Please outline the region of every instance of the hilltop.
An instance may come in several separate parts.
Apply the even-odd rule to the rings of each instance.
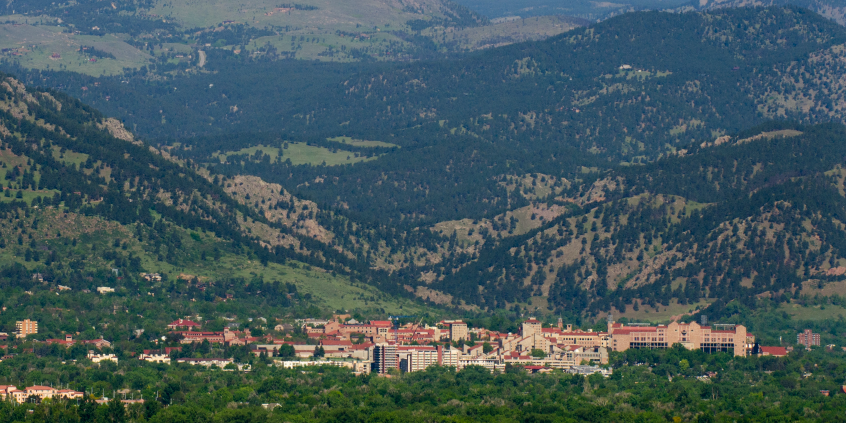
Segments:
[[[265,0],[236,3],[220,0],[197,2],[189,0],[119,0],[112,2],[22,2],[10,1],[0,7],[0,45],[4,62],[17,64],[27,69],[59,70],[94,76],[118,76],[146,69],[161,77],[174,71],[202,72],[209,60],[210,51],[224,51],[246,59],[269,61],[292,59],[338,62],[416,60],[543,38],[565,32],[584,23],[573,19],[545,18],[522,23],[496,24],[462,6],[447,0],[374,0],[350,1],[304,0],[297,3],[281,3]]]

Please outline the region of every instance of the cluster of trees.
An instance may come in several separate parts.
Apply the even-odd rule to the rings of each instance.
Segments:
[[[473,366],[457,371],[451,368],[431,367],[423,371],[386,378],[373,375],[354,376],[348,370],[328,367],[286,370],[269,367],[266,359],[254,358],[251,373],[202,370],[180,365],[167,366],[144,364],[132,359],[119,365],[107,362],[96,368],[81,363],[62,364],[55,358],[19,357],[0,364],[0,377],[5,381],[66,384],[97,397],[126,386],[136,398],[143,394],[147,402],[123,407],[116,401],[97,406],[91,399],[70,402],[58,401],[18,405],[0,402],[0,421],[185,422],[367,421],[404,422],[443,421],[679,421],[708,422],[735,420],[768,421],[775,419],[828,421],[839,419],[846,397],[839,391],[846,363],[843,353],[795,352],[786,358],[738,358],[722,353],[710,355],[677,347],[663,351],[633,350],[610,357],[615,370],[611,377],[567,375],[559,370],[543,374],[530,374],[521,368],[508,366],[505,372],[492,374],[484,368]],[[272,410],[262,408],[260,404],[276,404]],[[826,389],[830,396],[820,394]]]
[[[177,318],[189,315],[207,316],[210,326],[206,329],[222,331],[224,322],[229,323],[234,318],[240,329],[275,326],[275,317],[289,318],[322,316],[327,312],[312,295],[300,293],[294,284],[262,279],[221,278],[211,281],[181,280],[165,275],[162,282],[148,282],[136,274],[122,272],[116,275],[109,270],[93,271],[72,271],[42,275],[47,279],[43,282],[32,277],[33,273],[20,264],[0,269],[0,303],[8,309],[0,318],[0,331],[14,334],[16,321],[33,318],[39,322],[39,333],[30,338],[39,340],[63,338],[65,333],[80,333],[78,339],[96,339],[100,337],[113,341],[123,351],[140,351],[157,347],[156,339],[166,333],[166,325]],[[95,292],[98,286],[112,287],[116,291],[105,296]],[[68,291],[58,290],[58,284],[70,287]],[[138,335],[135,331],[141,329],[144,334]]]

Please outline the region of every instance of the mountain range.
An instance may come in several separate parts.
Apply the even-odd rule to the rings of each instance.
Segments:
[[[111,78],[61,70],[37,70],[7,61],[3,105],[6,224],[4,261],[83,285],[89,275],[110,267],[202,279],[274,278],[315,294],[317,306],[389,311],[419,307],[476,311],[500,309],[557,314],[578,320],[607,314],[666,317],[704,309],[715,315],[733,299],[753,305],[758,298],[786,304],[804,295],[843,295],[846,266],[844,230],[844,87],[841,79],[846,29],[806,8],[793,7],[727,8],[685,13],[632,12],[544,39],[427,60],[320,63],[244,55],[222,48],[204,50],[203,67],[129,70]],[[83,237],[62,224],[72,218],[111,230]]]

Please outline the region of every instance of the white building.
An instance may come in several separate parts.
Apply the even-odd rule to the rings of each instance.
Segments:
[[[330,360],[312,361],[288,361],[276,360],[274,365],[280,366],[286,369],[290,369],[313,366],[329,366],[350,368],[353,372],[369,373],[370,369],[370,362],[360,361],[334,361]]]
[[[505,368],[505,364],[501,360],[491,359],[473,358],[465,359],[461,358],[463,359],[459,359],[457,369],[460,370],[468,366],[480,366],[485,368],[492,372],[497,371],[504,372]]]
[[[184,363],[192,365],[198,365],[206,367],[212,367],[214,366],[222,368],[229,364],[233,363],[234,361],[231,357],[230,359],[214,358],[180,358],[176,360],[179,363]]]
[[[156,363],[171,364],[171,359],[168,355],[164,354],[142,354],[139,356],[139,360]]]
[[[118,364],[118,358],[113,354],[96,354],[92,352],[89,352],[86,357],[94,363],[99,363],[103,361],[112,361]]]
[[[587,376],[595,373],[599,373],[605,377],[609,377],[613,373],[613,369],[607,368],[603,368],[599,366],[577,365],[566,369],[566,372],[572,374],[577,374]]]

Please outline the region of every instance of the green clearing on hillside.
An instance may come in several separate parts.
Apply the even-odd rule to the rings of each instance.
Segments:
[[[0,48],[11,49],[7,54],[23,67],[42,70],[67,71],[93,76],[108,76],[122,74],[125,68],[138,68],[148,63],[150,56],[113,35],[108,35],[101,37],[89,36],[63,32],[66,28],[48,25],[3,24],[0,27]],[[81,51],[82,46],[92,46],[99,50],[112,54],[116,58],[94,58]]]
[[[340,137],[328,138],[327,140],[341,143],[359,147],[387,147],[385,148],[400,147],[395,144],[388,143],[379,141],[372,141],[356,139],[350,137],[342,136],[338,136]]]
[[[846,308],[836,305],[829,304],[824,306],[802,306],[798,304],[782,304],[778,310],[783,311],[790,315],[792,319],[797,320],[815,321],[828,320],[836,320],[840,318],[846,318]]]
[[[411,46],[400,38],[390,33],[371,33],[364,37],[339,36],[333,32],[322,33],[306,32],[274,36],[258,37],[245,47],[249,52],[256,52],[271,46],[280,53],[294,54],[294,58],[304,60],[312,60],[336,62],[349,62],[359,60],[349,54],[352,50],[375,49],[383,52],[396,49],[403,50]],[[376,55],[372,54],[369,56],[382,60],[389,60],[395,58],[390,54]]]
[[[580,26],[573,20],[564,16],[544,16],[527,19],[521,19],[489,25],[445,31],[443,27],[435,26],[421,33],[430,37],[435,42],[441,44],[457,44],[459,49],[473,50],[497,47],[502,45],[533,40],[539,40],[551,37],[571,30]]]
[[[60,147],[56,146],[53,146],[53,155],[54,159],[61,161],[66,164],[78,166],[83,163],[88,159],[89,155],[83,153],[79,153],[68,150],[62,152]]]
[[[293,165],[320,165],[333,166],[367,161],[376,159],[376,157],[356,157],[356,153],[350,151],[340,150],[333,151],[323,147],[311,146],[304,143],[288,143],[286,148],[281,149],[277,147],[257,146],[246,148],[236,151],[216,154],[215,157],[219,158],[223,164],[233,155],[254,155],[259,151],[271,157],[271,163],[280,162],[279,153],[282,152],[281,161],[290,160]]]

